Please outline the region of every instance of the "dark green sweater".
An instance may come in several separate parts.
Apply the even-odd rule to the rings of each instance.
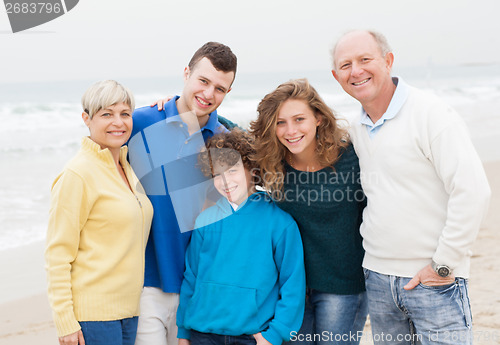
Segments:
[[[341,294],[356,294],[365,290],[362,263],[364,252],[359,232],[362,216],[362,211],[366,204],[366,199],[361,187],[359,177],[360,171],[358,159],[351,144],[335,165],[335,172],[329,167],[316,172],[310,172],[298,171],[285,163],[286,175],[284,186],[284,198],[278,203],[279,207],[291,214],[298,224],[301,233],[304,249],[307,287],[328,293]]]

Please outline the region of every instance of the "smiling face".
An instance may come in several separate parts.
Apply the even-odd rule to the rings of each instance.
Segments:
[[[255,190],[251,174],[245,167],[240,159],[234,166],[230,167],[226,164],[216,162],[213,167],[214,185],[219,193],[231,202],[239,205],[247,199]]]
[[[234,76],[234,72],[228,72],[218,71],[212,64],[208,58],[204,57],[191,69],[186,67],[184,73],[184,87],[182,95],[177,102],[179,113],[194,112],[198,118],[201,128],[207,123],[210,113],[217,109],[222,102],[226,94],[230,91]]]
[[[132,110],[129,105],[122,103],[118,103],[99,110],[94,114],[92,118],[86,113],[82,113],[82,117],[90,132],[90,137],[95,143],[99,144],[102,149],[108,148],[116,158],[119,154],[120,148],[126,143],[130,136],[133,125],[132,116]]]
[[[365,108],[374,102],[388,103],[392,97],[394,86],[390,73],[394,59],[393,55],[390,51],[384,56],[374,37],[370,33],[362,31],[357,31],[344,35],[337,44],[334,54],[334,66],[333,75],[347,93],[360,102]]]
[[[305,101],[296,99],[289,99],[282,104],[277,117],[276,128],[276,135],[278,139],[289,151],[292,155],[307,154],[313,155],[317,145],[316,138],[317,127],[321,121],[315,115],[313,111]]]

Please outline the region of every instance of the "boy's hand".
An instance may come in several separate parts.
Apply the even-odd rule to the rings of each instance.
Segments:
[[[172,96],[167,96],[167,98],[163,99],[161,99],[150,105],[151,107],[155,107],[153,106],[158,105],[158,109],[159,111],[163,110],[163,106],[174,97]]]
[[[192,344],[190,342],[190,340],[186,339],[180,339],[182,338],[178,339],[178,345],[188,345]]]
[[[260,332],[252,336],[256,339],[257,345],[273,345],[265,339]]]

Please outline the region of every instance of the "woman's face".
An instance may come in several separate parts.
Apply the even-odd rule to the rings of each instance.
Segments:
[[[321,121],[315,115],[308,103],[302,100],[290,99],[283,103],[277,117],[276,130],[276,134],[279,141],[294,155],[305,153],[313,153],[317,145],[316,138],[317,127]]]
[[[133,125],[132,116],[132,109],[126,104],[122,102],[112,105],[100,110],[90,119],[89,115],[85,113],[81,114],[83,119],[90,131],[90,138],[104,149],[108,148],[111,151],[119,151],[121,147],[127,142],[131,134]]]

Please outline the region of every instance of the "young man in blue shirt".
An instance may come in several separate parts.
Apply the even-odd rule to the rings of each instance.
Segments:
[[[237,59],[228,46],[214,42],[208,42],[196,51],[184,72],[184,87],[181,95],[173,98],[160,110],[156,107],[145,107],[136,109],[133,115],[133,131],[128,145],[130,162],[153,205],[155,211],[146,251],[144,290],[141,299],[141,312],[137,334],[136,345],[150,344],[165,345],[177,344],[177,328],[175,324],[179,295],[184,269],[184,254],[194,226],[194,221],[200,212],[204,203],[209,182],[195,166],[196,158],[206,139],[217,133],[227,131],[219,122],[216,110],[230,90],[236,74]]]

